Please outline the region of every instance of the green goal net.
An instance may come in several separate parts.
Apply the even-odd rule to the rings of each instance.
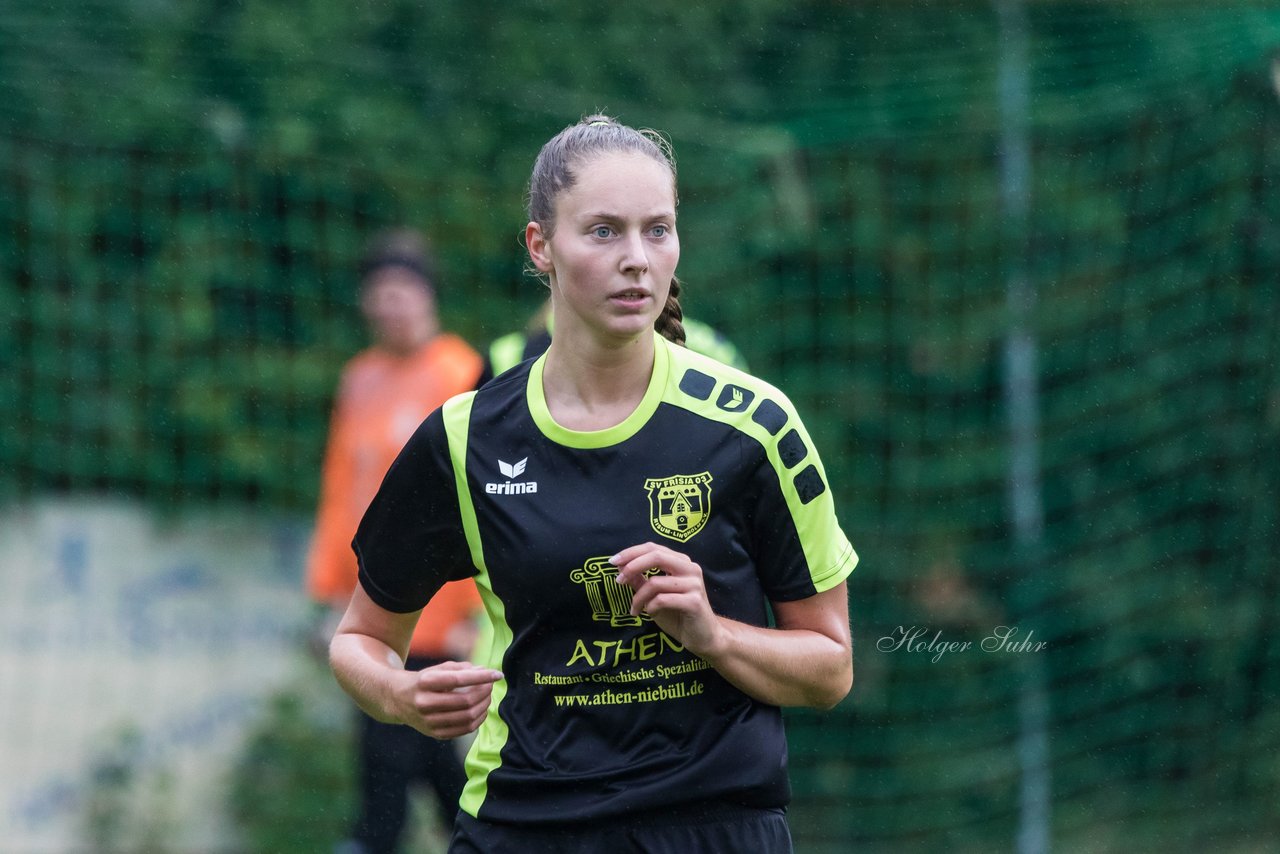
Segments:
[[[727,333],[757,373],[790,394],[824,456],[843,525],[863,558],[849,585],[857,667],[853,694],[831,712],[788,711],[797,851],[1002,851],[1041,837],[1060,850],[1260,850],[1280,832],[1280,655],[1272,638],[1280,597],[1280,77],[1280,11],[1265,5],[1028,3],[1020,54],[993,4],[749,4],[760,32],[723,88],[723,110],[695,100],[665,108],[608,88],[623,119],[670,130],[680,161],[682,269],[688,312]],[[25,65],[0,55],[0,89],[16,107],[0,127],[0,491],[11,530],[40,500],[125,501],[172,518],[237,510],[261,518],[306,519],[315,503],[329,405],[340,365],[365,343],[352,275],[364,239],[387,225],[423,228],[441,251],[443,320],[478,346],[521,326],[542,295],[523,271],[521,181],[541,139],[596,104],[589,89],[539,88],[555,117],[509,100],[493,128],[453,125],[448,165],[432,165],[411,133],[426,119],[404,106],[405,128],[368,156],[284,131],[241,140],[233,114],[211,110],[212,134],[152,136],[131,127],[80,134],[70,116],[21,124],[38,100]],[[19,742],[37,732],[36,685],[57,680],[54,665],[33,673],[11,665],[0,676],[0,716]],[[1026,111],[1010,116],[999,88],[1007,61],[1021,61]],[[464,103],[459,89],[408,87],[423,111]],[[33,814],[29,794],[1,789],[0,820]],[[41,31],[35,17],[0,22],[0,42]],[[363,53],[333,79],[379,80]],[[73,541],[51,558],[67,579],[80,558]],[[1025,142],[1019,175],[1010,176],[1011,133]],[[284,73],[259,53],[240,72]],[[185,103],[173,88],[159,88],[155,110]],[[26,601],[8,595],[0,614],[16,618]],[[291,585],[301,568],[285,559],[280,575]]]

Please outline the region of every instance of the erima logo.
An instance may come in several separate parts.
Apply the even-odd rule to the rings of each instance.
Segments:
[[[509,480],[504,483],[489,482],[485,484],[485,493],[490,494],[517,494],[534,493],[538,491],[536,481],[522,482],[512,482],[512,480],[519,477],[525,472],[527,464],[527,457],[514,463],[498,460],[498,467],[501,474]]]
[[[754,392],[739,386],[731,384],[727,384],[715,403],[719,408],[727,412],[741,412],[746,410],[754,400]]]

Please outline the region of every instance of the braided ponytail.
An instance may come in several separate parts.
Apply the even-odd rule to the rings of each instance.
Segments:
[[[684,345],[686,340],[686,333],[682,322],[683,318],[683,311],[679,300],[681,285],[677,277],[673,276],[665,305],[654,325],[655,330],[665,338],[679,345]]]

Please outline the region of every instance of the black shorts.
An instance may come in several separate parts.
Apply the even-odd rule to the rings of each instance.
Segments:
[[[752,808],[732,805],[715,805],[675,811],[652,811],[643,815],[600,820],[592,823],[528,826],[511,825],[479,820],[464,812],[459,812],[448,854],[632,854],[786,854],[792,854],[793,848],[784,810]]]

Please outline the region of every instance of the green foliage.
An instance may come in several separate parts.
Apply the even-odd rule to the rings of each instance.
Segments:
[[[329,850],[348,834],[354,811],[354,750],[349,717],[333,714],[346,710],[340,700],[315,690],[285,690],[273,697],[265,714],[249,734],[234,767],[229,792],[229,807],[249,851],[264,854],[304,854]]]

